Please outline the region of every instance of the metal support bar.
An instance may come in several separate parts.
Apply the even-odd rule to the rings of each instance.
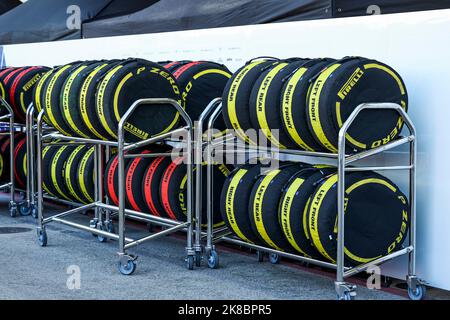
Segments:
[[[53,221],[78,229],[89,232],[93,234],[103,236],[111,239],[118,240],[119,236],[115,234],[105,231],[90,227],[86,226],[59,218],[54,218]],[[130,243],[134,242],[136,240],[129,238],[125,238],[125,242]]]
[[[344,278],[350,277],[354,275],[364,271],[368,268],[372,266],[381,265],[381,264],[401,256],[409,253],[413,251],[413,247],[412,246],[408,246],[408,247],[397,251],[391,254],[382,257],[365,264],[352,268],[344,273]]]
[[[136,246],[148,241],[156,239],[164,236],[178,231],[185,228],[186,227],[190,225],[187,222],[182,224],[166,229],[162,231],[131,242],[126,245],[125,246],[125,250]]]

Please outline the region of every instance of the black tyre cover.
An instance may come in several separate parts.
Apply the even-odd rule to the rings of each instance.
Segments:
[[[279,217],[284,235],[294,249],[299,253],[305,256],[316,258],[322,257],[314,247],[310,238],[308,230],[307,217],[307,210],[310,198],[316,188],[318,183],[326,176],[336,172],[336,170],[331,168],[323,168],[321,169],[312,167],[304,169],[292,176],[288,183],[284,186],[284,190],[280,201],[279,210]]]
[[[290,164],[288,163],[281,165],[279,169],[269,171],[267,174],[261,176],[254,185],[250,196],[250,200],[248,205],[251,225],[254,233],[258,235],[262,242],[277,250],[290,251],[294,251],[284,235],[280,224],[278,212],[282,189],[291,176],[308,165],[302,163]]]
[[[325,151],[327,150],[317,143],[309,129],[307,119],[307,96],[311,86],[310,79],[334,60],[330,59],[316,59],[310,61],[297,69],[287,77],[283,79],[284,83],[281,94],[281,106],[280,110],[281,118],[281,124],[284,131],[298,148],[308,151]]]
[[[408,231],[410,218],[408,201],[406,197],[392,181],[374,172],[356,172],[346,174],[345,181],[346,185],[345,200],[345,255],[346,265],[356,265],[366,263],[395,251],[400,248]],[[309,214],[308,225],[312,241],[317,250],[321,253],[323,257],[333,262],[336,260],[337,236],[337,175],[335,174],[322,182],[311,197],[308,210]]]
[[[256,133],[253,137],[249,137],[246,131],[253,128],[250,118],[249,109],[249,102],[250,96],[254,83],[265,70],[271,66],[278,63],[278,60],[274,59],[262,59],[260,60],[255,60],[248,63],[236,72],[229,80],[223,92],[222,113],[225,123],[228,129],[233,130],[238,137],[247,143],[256,144],[258,135]]]
[[[331,152],[337,153],[338,135],[339,129],[356,107],[363,103],[372,102],[376,103],[387,102],[397,103],[407,110],[408,104],[408,98],[405,84],[397,72],[390,67],[378,61],[364,58],[350,58],[337,62],[329,67],[318,76],[313,85],[308,98],[308,124],[318,143]],[[350,151],[362,151],[383,145],[395,139],[401,132],[403,125],[403,121],[395,111],[387,110],[380,111],[374,110],[364,110],[348,131],[346,143]]]
[[[143,98],[169,98],[174,100],[183,105],[178,85],[172,74],[159,65],[153,62],[137,59],[135,62],[118,65],[107,73],[99,85],[96,95],[96,103],[97,113],[103,127],[108,133],[109,139],[117,139],[118,124],[120,119],[131,106],[136,101]],[[164,105],[141,105],[138,112],[131,116],[125,127],[126,132],[125,137],[126,141],[136,141],[143,140],[156,135],[166,133],[175,127],[178,123],[180,115],[172,106]]]
[[[249,111],[252,127],[260,130],[265,137],[270,145],[284,149],[289,148],[295,148],[296,146],[282,128],[280,113],[281,107],[280,102],[280,98],[283,85],[283,79],[288,76],[294,71],[309,61],[309,60],[294,58],[293,59],[283,60],[262,73],[255,82],[252,89],[249,102]],[[274,133],[277,129],[277,134]]]

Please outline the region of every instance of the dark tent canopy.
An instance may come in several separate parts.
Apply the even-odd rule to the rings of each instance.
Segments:
[[[223,1],[211,0],[161,0],[151,6],[131,15],[87,23],[83,27],[83,37],[92,37],[161,32],[197,29],[256,24],[287,21],[292,21],[326,18],[332,17],[331,0],[227,0]]]
[[[0,45],[5,44],[35,42],[51,41],[63,39],[74,39],[82,37],[81,30],[74,28],[76,15],[75,11],[70,10],[71,6],[79,6],[79,20],[82,24],[97,17],[103,18],[119,16],[129,14],[146,7],[155,2],[154,0],[48,0],[28,0],[28,1],[1,16],[0,19]]]
[[[384,14],[419,11],[429,10],[444,9],[450,8],[450,0],[376,0],[378,1],[370,0],[334,0],[334,17],[345,17],[358,16],[370,14]]]
[[[88,38],[95,37],[186,30],[243,25],[327,18],[357,16],[378,13],[395,13],[450,8],[450,0],[362,0],[221,0],[161,0],[150,6],[131,15],[99,20],[95,19],[83,25],[83,35]]]
[[[393,13],[450,8],[450,0],[320,0],[94,0],[30,0],[0,16],[0,44],[51,41],[56,40],[150,33],[267,23],[365,15],[376,13]],[[67,12],[70,5],[77,5],[80,9],[81,30],[68,27],[67,23],[72,15]],[[0,0],[0,10],[4,4],[17,2],[19,0]]]
[[[22,3],[20,0],[1,0],[0,3],[0,15],[1,15],[19,5]]]

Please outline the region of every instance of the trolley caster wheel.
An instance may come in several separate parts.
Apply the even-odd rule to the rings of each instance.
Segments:
[[[272,253],[270,254],[269,255],[269,259],[270,263],[274,264],[278,264],[280,261],[281,260],[279,255],[277,254]]]
[[[337,296],[337,300],[342,300],[346,301],[355,300],[356,296],[356,292],[345,292],[341,298],[338,294]]]
[[[420,284],[419,284],[414,288],[408,288],[408,295],[411,300],[416,301],[423,300],[426,294],[426,288],[424,285]]]
[[[103,243],[107,241],[108,240],[107,237],[101,235],[97,235],[97,238],[99,242]],[[102,225],[99,225],[98,228],[99,230],[104,231],[105,229],[106,228]]]
[[[265,256],[264,252],[258,251],[256,251],[257,257],[257,261],[261,263],[262,262],[264,261],[264,254]]]
[[[19,212],[21,216],[29,216],[31,213],[31,207],[29,206],[25,203],[20,205],[19,206]]]
[[[186,259],[187,267],[188,270],[193,270],[194,268],[194,261],[195,257],[192,255],[188,255]]]
[[[196,267],[200,267],[201,265],[202,257],[202,253],[200,251],[196,251],[195,254],[195,265]]]
[[[115,233],[115,229],[114,225],[112,221],[107,222],[105,223],[106,225],[106,230],[110,233],[116,234]]]
[[[31,206],[31,216],[36,219],[38,218],[38,214],[37,209],[35,206]]]
[[[15,203],[9,203],[8,209],[9,209],[10,216],[12,217],[16,217],[17,215],[17,207]]]
[[[37,231],[38,235],[38,242],[41,247],[43,247],[47,246],[47,234],[45,230],[46,229],[40,229]]]
[[[134,260],[130,259],[124,263],[120,261],[118,262],[119,272],[123,275],[130,275],[134,273],[136,269],[136,263]]]
[[[207,260],[208,266],[210,269],[214,269],[218,268],[219,264],[219,258],[218,254],[216,250],[211,250],[209,254],[208,253],[208,258]]]

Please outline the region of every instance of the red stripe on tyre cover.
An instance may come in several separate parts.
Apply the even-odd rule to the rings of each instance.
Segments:
[[[5,73],[13,68],[9,67],[8,68],[2,69],[0,72],[0,76],[1,78],[4,74]]]
[[[132,192],[132,182],[133,176],[137,166],[143,159],[144,158],[135,158],[131,163],[127,172],[126,177],[126,192],[128,199],[129,202],[134,210],[141,212],[143,211],[137,204],[134,198],[134,196]],[[151,151],[145,150],[140,153],[143,154],[147,154],[151,153]]]
[[[25,69],[26,69],[26,67],[22,67],[20,68],[19,68],[15,70],[8,74],[6,78],[5,78],[3,82],[5,85],[8,84],[8,83],[11,78],[11,77]]]
[[[151,164],[148,169],[145,177],[144,178],[144,200],[145,198],[146,203],[150,209],[151,213],[157,216],[161,216],[161,213],[157,210],[152,198],[152,194],[151,187],[154,174],[158,166],[164,161],[165,157],[157,157]]]
[[[175,65],[179,63],[178,61],[175,61],[171,62],[167,64],[163,65],[163,67],[167,69],[167,68],[171,68],[170,67]]]
[[[110,199],[116,206],[119,204],[117,195],[114,188],[114,175],[118,165],[118,156],[116,156],[111,164],[111,165],[107,174],[108,190],[110,198]]]
[[[18,74],[18,75],[14,80],[11,86],[9,94],[10,98],[10,102],[12,107],[14,110],[16,115],[18,115],[21,120],[25,120],[16,105],[15,100],[15,92],[18,84],[23,77],[29,72],[33,70],[38,69],[38,67],[29,67],[24,70]]]
[[[14,153],[14,161],[15,165],[17,162],[16,160],[18,153],[23,145],[26,143],[26,139],[24,137],[16,146]],[[25,185],[21,179],[20,178],[17,172],[19,170],[15,170],[16,168],[15,166],[14,169],[14,173],[15,179],[20,183],[18,184],[23,186]]]
[[[173,76],[177,79],[186,71],[192,67],[196,65],[203,63],[199,61],[195,61],[197,62],[192,62],[185,65],[177,70],[175,71],[177,72],[173,73]]]
[[[177,166],[182,162],[183,158],[177,158],[170,164],[164,173],[161,184],[161,196],[162,204],[166,212],[173,220],[177,219],[175,214],[172,209],[170,205],[169,198],[168,190],[170,181],[173,173]]]

